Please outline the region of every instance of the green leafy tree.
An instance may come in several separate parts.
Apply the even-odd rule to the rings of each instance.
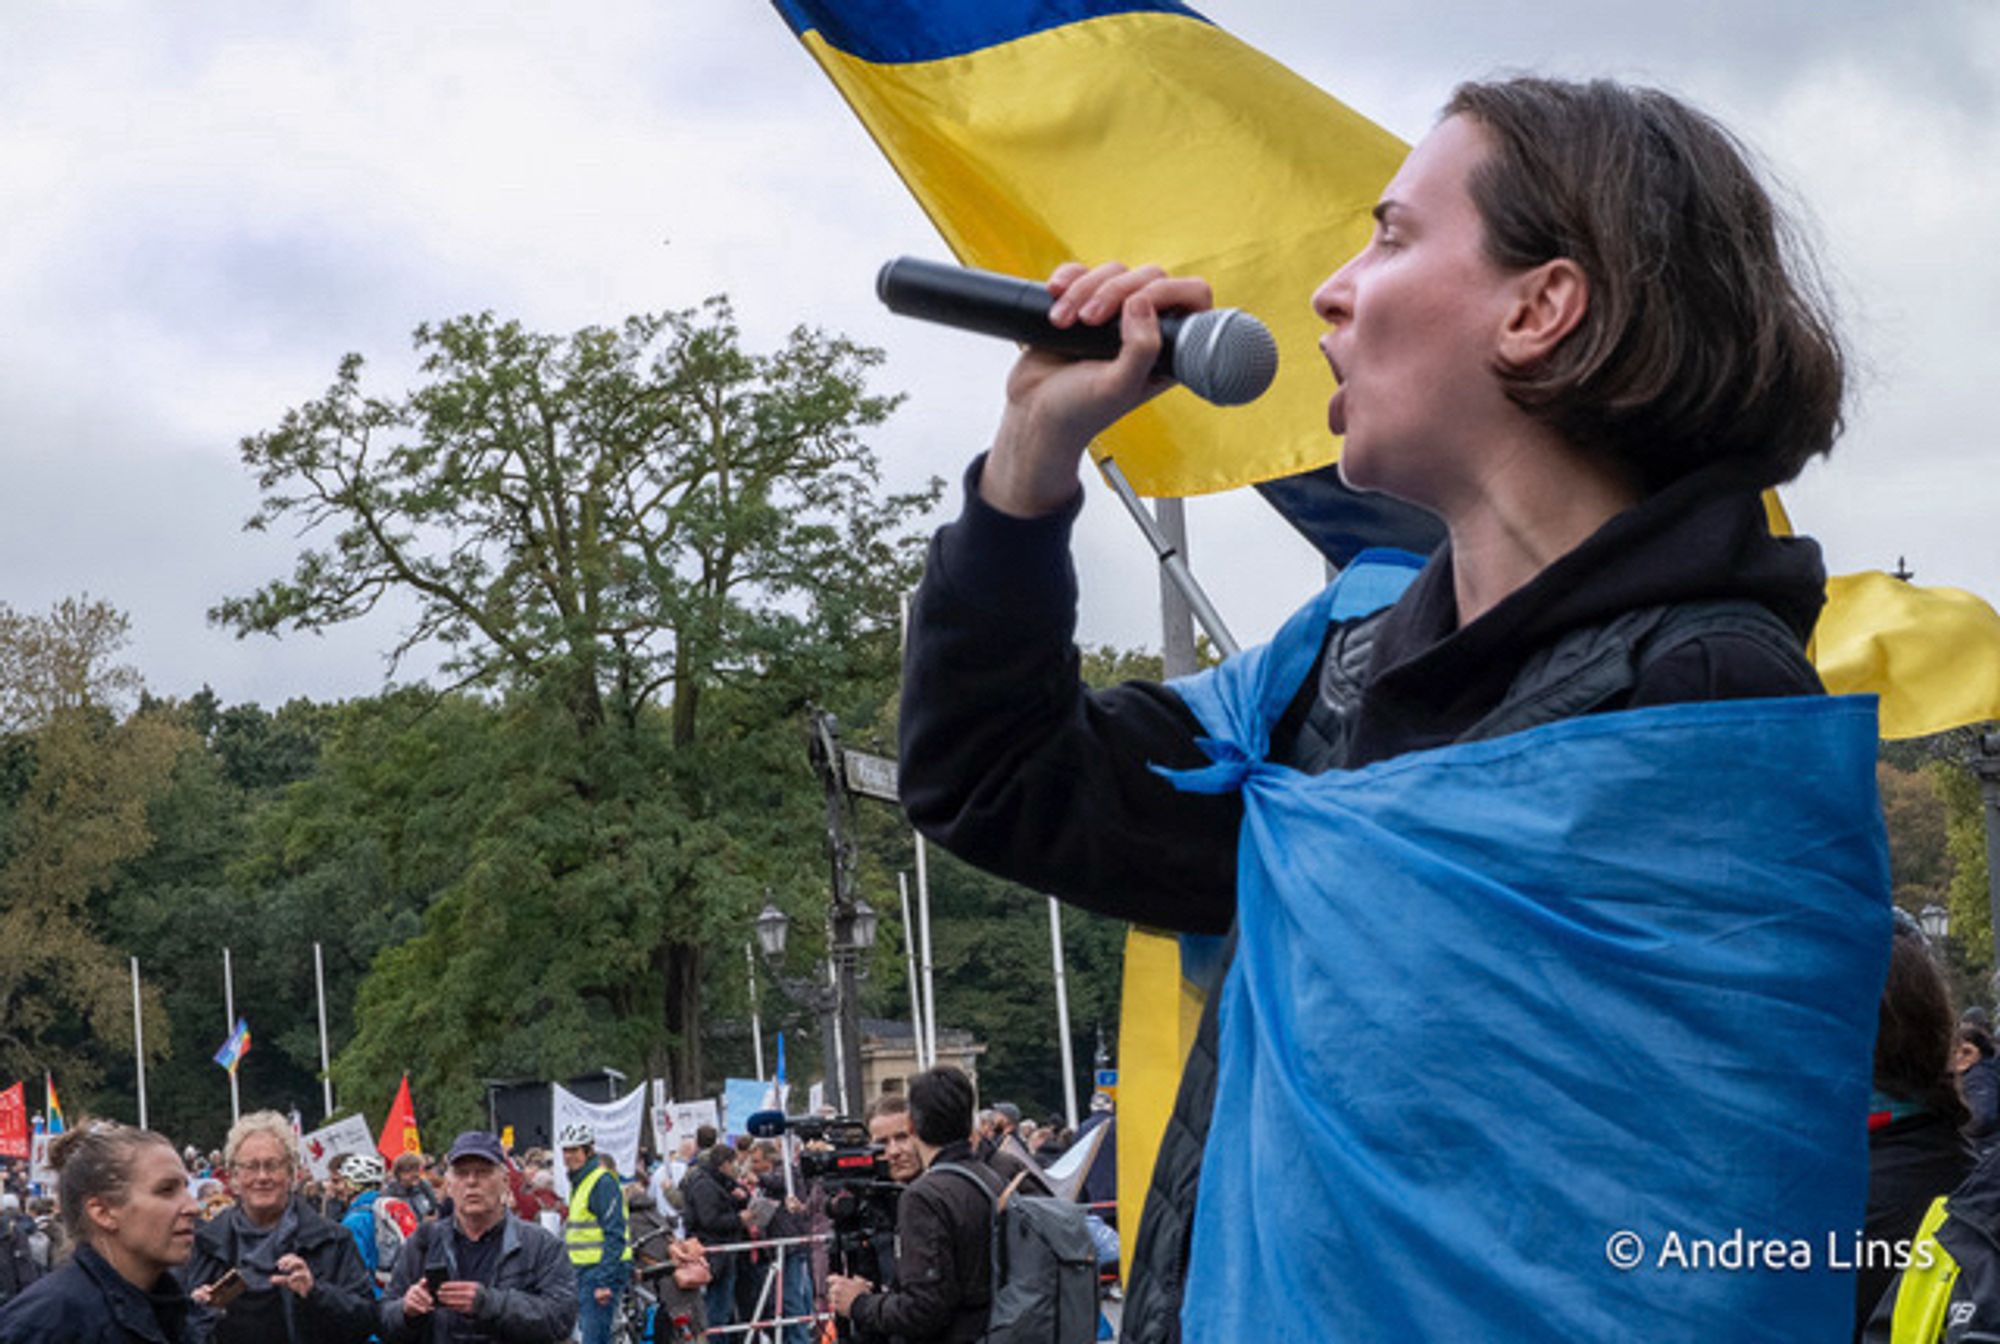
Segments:
[[[265,498],[251,525],[296,524],[325,543],[303,550],[290,576],[218,604],[211,617],[241,634],[318,629],[362,616],[394,593],[417,611],[392,655],[441,645],[456,685],[493,694],[502,719],[476,826],[456,833],[464,866],[425,910],[421,934],[381,956],[361,1001],[357,1035],[342,1066],[377,1082],[413,1050],[438,1056],[433,1083],[461,1108],[480,1070],[558,1072],[600,1062],[591,1052],[665,1068],[679,1091],[700,1086],[706,949],[741,937],[764,884],[797,875],[796,842],[768,835],[783,807],[743,815],[732,804],[760,790],[746,781],[809,697],[842,698],[893,676],[898,596],[914,577],[918,542],[905,528],[939,493],[885,494],[864,437],[896,404],[866,388],[880,352],[802,328],[771,355],[746,351],[726,301],[697,310],[633,317],[617,328],[544,336],[484,313],[418,329],[424,386],[395,400],[364,394],[360,356],[346,357],[329,391],[242,444]],[[442,1062],[463,1026],[476,1038],[528,1041],[521,1059]],[[800,751],[790,787],[811,788]]]
[[[0,1071],[18,1077],[50,1070],[78,1096],[88,1098],[102,1080],[109,1053],[134,1047],[127,958],[106,939],[102,902],[122,865],[145,853],[153,843],[147,809],[196,740],[171,714],[130,708],[141,686],[136,670],[116,661],[128,638],[128,620],[105,602],[70,597],[43,615],[24,614],[0,605],[0,728],[8,795],[0,851]],[[146,1010],[163,1021],[163,1005],[156,990],[143,995]],[[157,1058],[166,1047],[164,1035],[148,1040],[148,1051]]]

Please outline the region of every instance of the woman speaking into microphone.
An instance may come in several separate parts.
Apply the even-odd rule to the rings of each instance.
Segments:
[[[1800,1339],[1848,1330],[1852,1291],[1833,1273],[1684,1276],[1606,1262],[1607,1237],[1700,1233],[1713,1220],[1800,1239],[1860,1218],[1868,1051],[1888,932],[1885,851],[1873,792],[1873,704],[1828,699],[1802,651],[1824,599],[1818,547],[1769,532],[1759,495],[1829,449],[1841,425],[1843,355],[1815,284],[1739,145],[1715,122],[1667,94],[1615,84],[1522,79],[1462,86],[1380,197],[1372,240],[1312,292],[1343,478],[1434,513],[1448,538],[1428,559],[1364,556],[1263,646],[1189,679],[1092,691],[1079,682],[1069,530],[1081,502],[1078,466],[1093,437],[1170,384],[1156,371],[1159,314],[1210,308],[1206,283],[1151,267],[1064,265],[1048,281],[1053,324],[1119,327],[1117,358],[1081,361],[1030,348],[1011,369],[992,446],[968,469],[963,514],[936,535],[912,616],[901,723],[902,800],[919,829],[974,863],[1088,908],[1149,926],[1228,939],[1145,1203],[1122,1337],[1135,1340],[1260,1338],[1282,1308],[1285,1338],[1524,1340],[1617,1337],[1638,1320],[1672,1338],[1727,1338],[1736,1320],[1781,1320]]]

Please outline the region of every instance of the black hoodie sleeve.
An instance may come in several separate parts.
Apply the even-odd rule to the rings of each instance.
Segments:
[[[963,515],[936,535],[913,607],[905,664],[900,739],[901,798],[913,824],[924,834],[978,867],[1106,915],[1182,932],[1225,933],[1233,917],[1239,798],[1181,793],[1151,768],[1204,766],[1198,723],[1171,688],[1139,681],[1096,692],[1082,686],[1073,638],[1077,586],[1067,544],[1079,502],[1050,517],[1020,520],[990,508],[976,494],[983,457],[968,471]]]

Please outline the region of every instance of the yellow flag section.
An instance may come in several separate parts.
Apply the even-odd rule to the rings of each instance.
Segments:
[[[1128,1281],[1143,1202],[1179,1085],[1182,1068],[1196,1036],[1203,998],[1183,977],[1179,940],[1134,926],[1127,933],[1122,983],[1119,1053],[1117,1188],[1121,1234],[1121,1275]]]
[[[1871,692],[1880,694],[1880,731],[1887,738],[1916,737],[1983,720],[2000,719],[2000,614],[1977,596],[1951,587],[1917,587],[1879,571],[1830,578],[1827,603],[1808,651],[1830,693]]]
[[[778,5],[921,204],[961,263],[1036,278],[1069,259],[1158,265],[1209,279],[1219,305],[1250,310],[1270,325],[1282,356],[1273,390],[1249,407],[1222,410],[1177,389],[1124,420],[1101,440],[1140,494],[1176,496],[1222,490],[1325,465],[1337,454],[1324,414],[1334,384],[1314,345],[1321,328],[1309,307],[1315,285],[1368,241],[1373,206],[1407,150],[1401,141],[1270,59],[1182,7],[1056,0],[1049,3],[793,3]]]
[[[1925,736],[1963,725],[2000,718],[2000,613],[1975,595],[1953,588],[1915,586],[1877,570],[1829,578],[1826,603],[1807,652],[1829,693],[1867,693],[1879,696],[1879,731],[1884,738],[1903,739]],[[1775,491],[1764,493],[1768,524],[1775,535],[1794,535],[1790,520]]]

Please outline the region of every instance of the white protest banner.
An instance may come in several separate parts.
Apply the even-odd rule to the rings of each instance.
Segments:
[[[808,1113],[815,1116],[820,1115],[825,1106],[824,1097],[825,1086],[823,1080],[811,1084],[808,1090]]]
[[[53,1190],[56,1180],[56,1171],[48,1165],[47,1153],[51,1135],[39,1129],[32,1135],[29,1174],[30,1182],[45,1191]]]
[[[631,1177],[637,1169],[640,1132],[644,1122],[646,1089],[643,1085],[634,1088],[624,1097],[607,1104],[589,1103],[557,1084],[552,1084],[552,1136],[559,1136],[565,1123],[589,1124],[595,1134],[595,1150],[613,1160],[622,1179]],[[553,1171],[558,1194],[566,1200],[570,1191],[565,1165],[557,1161]]]
[[[301,1152],[313,1177],[322,1181],[329,1176],[331,1159],[354,1154],[377,1152],[375,1137],[364,1117],[358,1114],[347,1116],[304,1135],[301,1140]]]
[[[719,1110],[716,1100],[708,1099],[699,1101],[669,1103],[665,1109],[666,1126],[661,1133],[661,1153],[669,1157],[676,1153],[683,1139],[693,1136],[702,1125],[712,1126],[719,1133],[721,1128]]]

